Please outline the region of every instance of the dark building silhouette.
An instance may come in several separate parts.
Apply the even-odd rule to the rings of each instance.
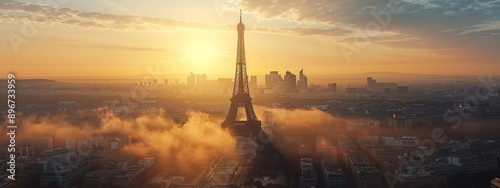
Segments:
[[[335,83],[329,83],[328,86],[328,91],[331,92],[336,92],[337,90],[337,84]]]
[[[304,73],[303,69],[302,68],[299,72],[299,80],[297,82],[297,86],[299,91],[305,91],[307,90],[308,82],[307,77]]]
[[[204,85],[206,83],[207,79],[207,75],[205,74],[197,74],[196,77],[196,85]]]
[[[376,85],[376,80],[371,77],[367,77],[367,88],[374,88]]]
[[[188,75],[187,78],[187,85],[191,86],[196,84],[195,83],[196,78],[195,74],[191,72],[189,77]]]
[[[290,72],[291,71],[286,71],[286,73],[284,77],[284,81],[285,87],[288,93],[289,92],[295,92],[297,87],[296,82],[297,82],[296,75]]]
[[[279,71],[270,71],[270,74],[266,74],[265,77],[265,85],[267,88],[271,88],[275,86],[278,86],[282,81],[283,80],[281,76],[278,72]]]
[[[257,76],[251,76],[250,79],[249,86],[252,91],[257,88]]]

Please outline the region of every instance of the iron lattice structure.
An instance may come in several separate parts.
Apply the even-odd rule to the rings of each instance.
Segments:
[[[233,93],[229,110],[227,114],[226,118],[222,124],[222,128],[229,128],[234,130],[236,134],[241,135],[245,135],[249,133],[255,135],[255,131],[261,130],[260,123],[257,117],[252,104],[250,94],[248,82],[248,76],[247,74],[246,63],[244,41],[244,32],[245,28],[241,18],[241,11],[240,13],[240,21],[237,26],[238,36],[237,52],[236,63],[236,69],[234,83]],[[237,121],[237,114],[239,108],[245,108],[246,121]]]

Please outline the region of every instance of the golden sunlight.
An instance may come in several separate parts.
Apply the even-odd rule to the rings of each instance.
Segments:
[[[183,57],[184,55],[185,62],[189,63],[189,69],[196,72],[205,72],[212,67],[211,65],[214,61],[217,55],[217,50],[216,46],[212,43],[207,41],[194,41],[187,44],[182,51]]]

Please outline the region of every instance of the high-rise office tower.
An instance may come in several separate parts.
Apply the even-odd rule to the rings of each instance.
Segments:
[[[207,79],[207,75],[205,74],[197,74],[196,77],[196,85],[204,85],[206,83]]]
[[[337,84],[335,83],[329,83],[328,86],[328,91],[331,92],[336,92],[337,90]]]
[[[191,86],[195,85],[195,74],[191,72],[189,77],[188,75],[187,78],[187,85]]]
[[[250,80],[249,85],[251,88],[256,88],[257,84],[257,76],[251,76]]]
[[[265,77],[265,83],[266,87],[273,87],[279,85],[283,79],[282,78],[278,71],[270,71],[270,74],[266,74]]]
[[[374,88],[376,85],[376,80],[371,77],[367,77],[367,88]]]
[[[284,81],[285,87],[288,93],[289,92],[295,92],[296,90],[296,75],[291,73],[290,71],[286,71],[286,73],[284,77]]]

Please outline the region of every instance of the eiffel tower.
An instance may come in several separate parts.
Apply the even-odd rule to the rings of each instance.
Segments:
[[[242,22],[241,13],[240,9],[240,21],[238,25],[237,24],[238,38],[237,50],[236,69],[233,93],[229,110],[225,119],[220,126],[224,129],[229,129],[235,136],[256,137],[261,131],[261,121],[259,121],[254,110],[251,100],[248,83],[248,78],[246,66],[245,50],[244,45],[244,32],[245,28]],[[245,109],[246,120],[237,120],[238,109]]]

